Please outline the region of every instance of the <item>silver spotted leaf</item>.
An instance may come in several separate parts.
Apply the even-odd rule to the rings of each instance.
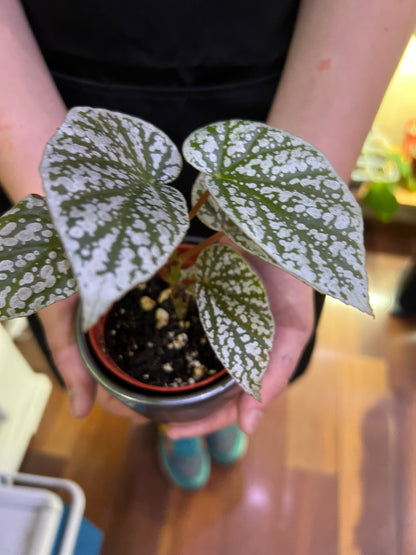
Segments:
[[[0,321],[16,317],[27,316],[59,300],[64,299],[75,293],[77,288],[70,264],[66,256],[61,242],[55,230],[44,198],[37,195],[29,195],[0,218]]]
[[[186,234],[189,224],[186,202],[181,193],[167,185],[177,177],[181,170],[182,159],[175,146],[165,134],[152,125],[139,119],[107,110],[81,107],[72,109],[58,131],[47,145],[41,167],[41,172],[49,206],[55,226],[58,230],[77,279],[83,304],[83,329],[87,331],[112,304],[134,286],[147,280],[163,266]]]
[[[188,162],[206,175],[205,185],[225,215],[279,267],[321,292],[332,296],[372,315],[368,300],[368,284],[365,269],[365,256],[363,244],[363,227],[361,211],[355,199],[322,152],[303,140],[288,133],[260,123],[232,120],[211,125],[192,133],[185,142],[183,152]],[[233,238],[238,244],[238,237]]]
[[[200,317],[210,343],[222,364],[244,390],[259,401],[261,381],[267,367],[274,334],[274,320],[270,310],[267,295],[261,280],[241,255],[227,245],[215,244],[205,249],[199,256],[196,263],[197,278],[196,293]]]
[[[274,260],[255,243],[248,237],[242,231],[226,214],[220,207],[212,195],[210,195],[205,203],[201,207],[198,212],[198,218],[208,227],[216,231],[223,231],[233,242],[252,254],[259,257],[269,263],[274,264]],[[192,196],[191,194],[192,205],[195,205],[207,189],[205,182],[211,178],[205,174],[200,173],[194,183],[192,189]]]

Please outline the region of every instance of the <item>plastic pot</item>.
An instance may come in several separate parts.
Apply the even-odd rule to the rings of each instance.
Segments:
[[[122,382],[108,371],[95,357],[91,351],[86,335],[81,331],[81,308],[79,308],[76,320],[76,334],[79,351],[87,369],[100,385],[115,397],[129,407],[155,422],[183,422],[196,420],[206,417],[222,407],[237,395],[242,390],[228,373],[212,383],[203,387],[194,389],[186,393],[181,392],[155,393],[130,386]]]

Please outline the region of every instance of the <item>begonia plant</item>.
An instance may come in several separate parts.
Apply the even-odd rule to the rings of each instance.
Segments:
[[[173,142],[161,131],[146,121],[108,110],[79,107],[70,110],[63,124],[47,144],[40,170],[46,196],[29,195],[0,219],[0,317],[6,319],[31,314],[78,291],[82,301],[82,326],[86,332],[119,298],[160,271],[172,288],[179,309],[186,295],[195,295],[201,320],[210,344],[224,366],[245,391],[258,398],[274,335],[274,323],[266,292],[260,278],[236,249],[217,241],[224,234],[237,246],[286,271],[315,289],[371,314],[368,297],[361,211],[355,199],[322,152],[307,142],[286,132],[258,122],[235,120],[214,123],[192,133],[183,144],[183,157],[200,172],[192,191],[194,209],[189,213],[185,198],[172,184],[181,171],[182,157]],[[178,254],[177,249],[186,236],[195,213],[215,234],[196,246],[190,253],[197,256],[194,266],[184,268],[190,254]]]

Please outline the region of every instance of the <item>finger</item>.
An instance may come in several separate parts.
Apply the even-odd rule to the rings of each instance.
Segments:
[[[86,370],[76,345],[69,345],[53,353],[54,360],[64,380],[67,387],[71,413],[73,417],[79,418],[87,415],[93,406],[96,393],[96,383]]]
[[[41,310],[39,316],[43,325],[54,361],[67,387],[68,391],[71,414],[75,417],[82,417],[88,414],[94,403],[96,392],[96,383],[85,367],[77,348],[74,327],[75,317],[79,301],[78,294],[60,301]]]
[[[268,404],[282,392],[286,387],[295,369],[305,344],[305,334],[296,330],[283,328],[281,329],[277,328],[275,336],[273,346],[270,356],[269,364],[262,383],[261,392],[261,403],[249,395],[241,395],[238,408],[238,420],[240,428],[247,434],[252,434],[259,423]]]
[[[115,415],[130,419],[132,422],[140,424],[149,423],[149,419],[148,419],[136,411],[128,407],[113,396],[101,387],[99,385],[97,393],[97,400],[100,405],[105,411]]]
[[[172,439],[177,439],[194,436],[202,436],[237,422],[237,402],[234,400],[228,403],[225,407],[205,418],[188,423],[175,423],[169,424],[166,433]]]

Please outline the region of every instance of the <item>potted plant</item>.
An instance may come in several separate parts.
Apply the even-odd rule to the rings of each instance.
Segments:
[[[1,218],[0,239],[0,315],[3,319],[30,314],[79,290],[82,310],[78,320],[80,349],[86,363],[99,382],[129,405],[158,420],[195,418],[197,409],[212,410],[219,405],[218,394],[235,395],[235,383],[258,399],[273,337],[274,324],[263,283],[238,250],[220,241],[225,235],[234,245],[288,272],[318,290],[371,314],[369,305],[360,207],[323,154],[312,145],[286,132],[257,122],[234,120],[215,123],[195,131],[184,141],[183,157],[201,173],[192,190],[193,208],[189,214],[184,196],[170,185],[181,171],[182,159],[174,144],[159,129],[139,119],[101,109],[80,107],[70,110],[65,121],[46,147],[40,170],[47,198],[30,195]],[[135,390],[112,379],[92,357],[85,334],[126,294],[144,286],[156,275],[162,276],[179,320],[185,316],[189,300],[194,298],[207,340],[228,373],[227,377],[192,394],[162,395]],[[178,250],[195,215],[216,233],[184,253]]]
[[[388,223],[392,221],[400,205],[400,200],[412,193],[416,192],[416,117],[407,121],[404,127],[404,137],[401,145],[394,145],[375,128],[370,131],[363,146],[362,151],[357,161],[357,166],[352,173],[351,178],[359,187],[357,197],[360,202],[370,208],[378,219],[384,223]]]

